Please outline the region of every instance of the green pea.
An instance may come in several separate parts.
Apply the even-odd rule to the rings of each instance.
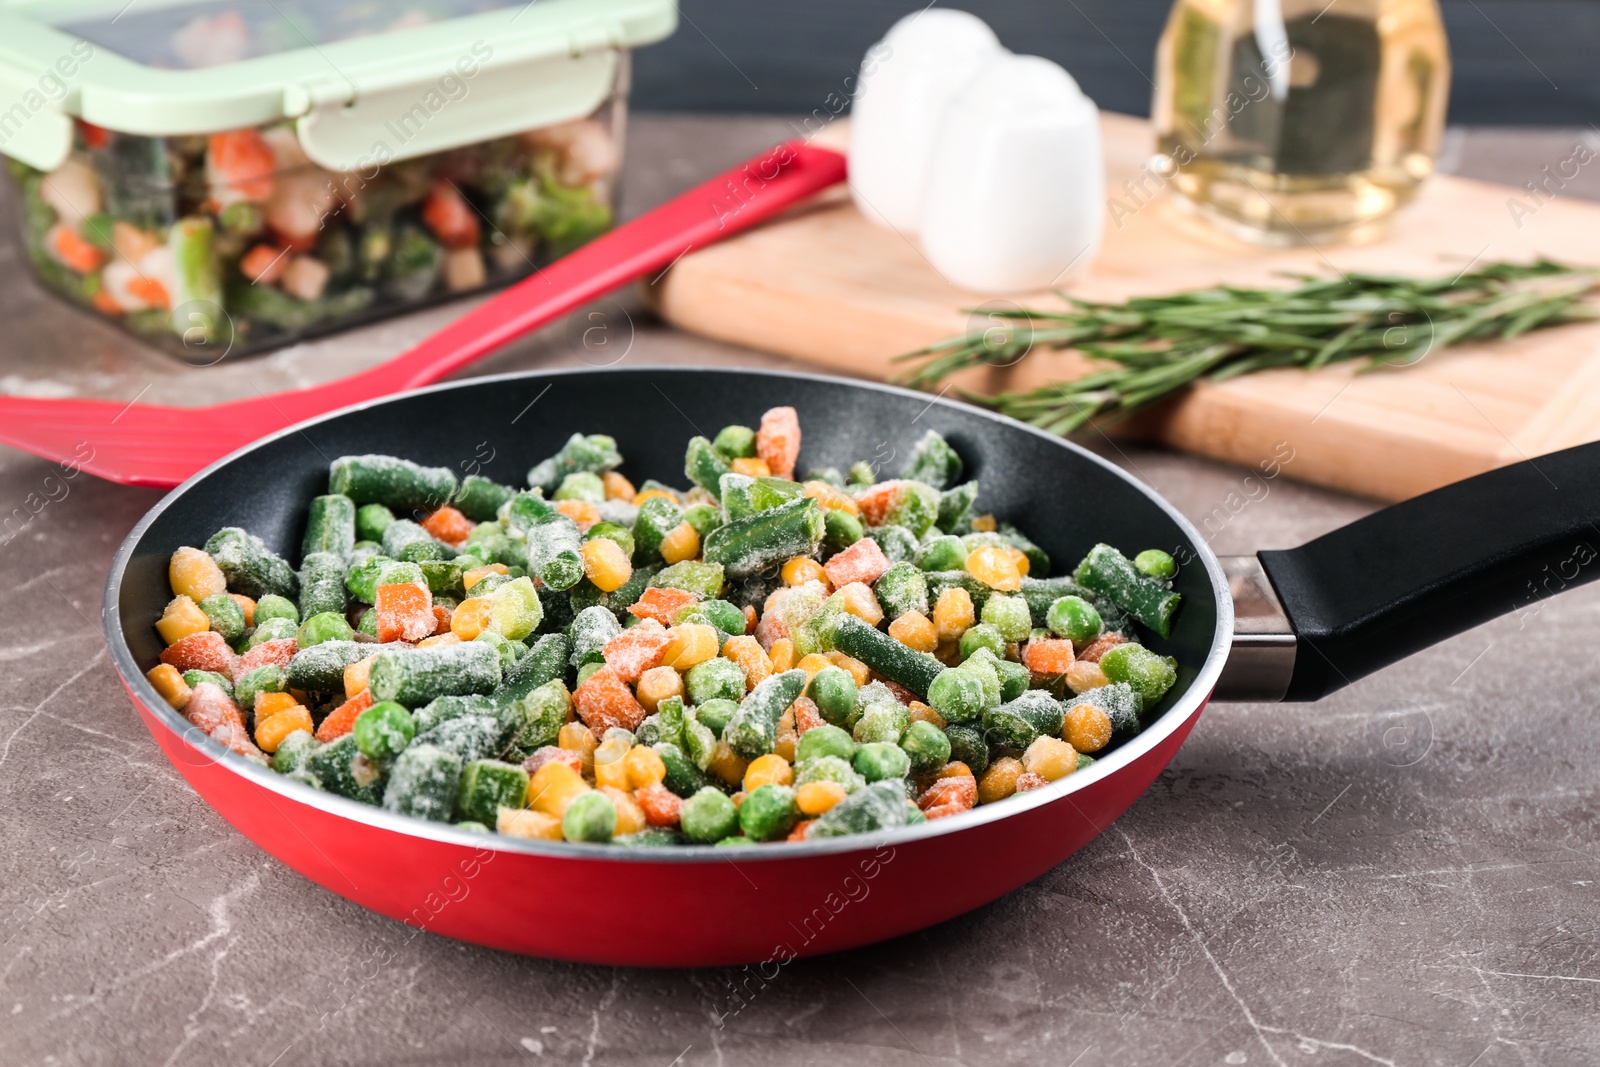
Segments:
[[[944,732],[932,723],[925,721],[917,721],[912,723],[900,740],[900,747],[909,757],[911,773],[917,775],[931,774],[946,764],[950,758],[951,744]]]
[[[807,694],[816,705],[825,721],[836,726],[843,723],[856,708],[858,696],[858,689],[853,676],[846,670],[836,665],[830,665],[817,672],[807,687]]]
[[[372,502],[356,509],[355,530],[357,540],[380,542],[384,532],[396,519],[394,513],[384,505]]]
[[[785,836],[796,822],[795,791],[788,786],[777,784],[764,784],[751,791],[738,808],[738,822],[746,837],[759,841],[773,840]]]
[[[859,541],[865,534],[864,526],[858,518],[841,509],[827,509],[824,516],[824,533],[823,544],[831,551],[839,551]]]
[[[1000,698],[1001,702],[1013,700],[1029,688],[1030,674],[1026,667],[1014,661],[997,659],[991,664],[1000,681]]]
[[[734,848],[746,846],[754,846],[759,843],[750,838],[742,836],[732,836],[721,839],[715,842],[715,847],[722,848]]]
[[[716,449],[729,459],[754,457],[756,453],[756,432],[748,427],[740,425],[728,425],[718,432],[712,443]]]
[[[397,755],[405,749],[415,735],[415,725],[411,713],[401,705],[392,701],[384,701],[372,705],[357,717],[353,729],[356,747],[370,759],[384,759]]]
[[[969,659],[979,648],[988,648],[999,658],[1004,658],[1007,641],[998,629],[991,623],[980,623],[971,627],[963,633],[959,641],[959,653],[962,660]]]
[[[333,640],[351,640],[354,633],[342,614],[331,612],[324,612],[313,616],[300,625],[296,634],[297,642],[302,649]]]
[[[1021,642],[1026,640],[1031,627],[1031,615],[1026,600],[1018,595],[995,594],[988,598],[981,611],[981,623],[993,626],[1005,642]],[[996,648],[995,652],[1003,658],[1004,648]]]
[[[953,723],[974,720],[981,716],[986,702],[982,680],[971,670],[964,668],[949,668],[937,675],[928,690],[928,703],[946,720]]]
[[[635,548],[635,542],[632,531],[618,523],[605,521],[592,525],[583,537],[585,542],[599,538],[604,538],[612,541],[622,548],[625,554],[631,559]]]
[[[857,746],[848,732],[837,726],[829,724],[812,728],[800,736],[796,748],[796,763],[822,756],[836,756],[847,760],[853,757]]]
[[[231,697],[235,697],[235,687],[230,679],[219,673],[200,670],[184,671],[182,676],[185,683],[192,688],[204,682],[209,682],[216,685]],[[250,710],[247,705],[245,710]]]
[[[605,666],[604,660],[600,661],[587,663],[579,667],[576,677],[576,686],[582,686],[584,682],[596,672]]]
[[[915,558],[915,566],[924,571],[959,571],[964,569],[967,553],[963,543],[959,537],[948,535],[940,535],[932,538],[920,547]]]
[[[869,783],[892,778],[903,778],[911,771],[911,757],[898,745],[892,742],[879,741],[864,744],[858,749],[852,761],[853,768]]]
[[[851,793],[866,786],[865,780],[853,767],[849,758],[833,755],[823,755],[800,761],[796,764],[794,782],[795,788],[816,781],[831,781],[843,786]]]
[[[300,621],[298,608],[293,602],[284,597],[273,594],[268,594],[258,599],[254,614],[254,624],[258,627],[269,620],[277,618],[287,619],[297,625]]]
[[[358,620],[357,631],[372,637],[377,637],[377,629],[375,608],[367,608]]]
[[[1137,570],[1150,577],[1160,579],[1170,578],[1176,573],[1177,565],[1172,555],[1160,549],[1147,549],[1138,553],[1132,562]]]
[[[847,482],[848,486],[869,487],[875,484],[877,480],[877,473],[871,463],[866,461],[858,461],[850,466],[847,475]]]
[[[731,799],[715,787],[708,786],[699,790],[683,802],[680,812],[680,825],[685,836],[696,843],[709,843],[716,842],[732,834],[738,826],[738,813]]]
[[[577,500],[597,504],[602,503],[605,499],[605,489],[599,474],[585,471],[567,474],[553,495],[554,500]]]
[[[1055,600],[1048,609],[1046,621],[1048,628],[1058,636],[1071,640],[1076,648],[1084,646],[1099,636],[1102,626],[1100,614],[1094,606],[1081,597],[1069,595]]]
[[[581,794],[570,802],[562,818],[562,831],[567,841],[580,842],[608,842],[615,832],[617,815],[614,804],[610,798],[600,791],[589,791]]]
[[[740,667],[732,661],[719,656],[697,664],[684,673],[684,681],[689,704],[698,705],[713,699],[740,700],[745,696],[746,679]]]
[[[738,704],[731,699],[715,698],[698,705],[695,710],[697,721],[709,729],[715,735],[720,738],[729,722],[738,711]]]
[[[251,670],[240,679],[233,692],[236,701],[243,710],[253,713],[256,697],[262,692],[282,692],[286,687],[286,672],[283,667],[273,664],[268,664]]]
[[[909,709],[897,701],[871,704],[866,708],[854,727],[852,734],[855,741],[862,744],[881,742],[896,743],[910,725]]]
[[[1136,643],[1125,643],[1108,650],[1100,659],[1101,669],[1110,681],[1126,683],[1141,697],[1146,708],[1153,706],[1169,690],[1176,680],[1175,662],[1169,658],[1161,656]]]
[[[230,644],[240,639],[246,630],[243,610],[238,603],[226,594],[218,594],[204,599],[197,605],[208,618],[211,630],[220,633]]]
[[[296,637],[298,627],[296,621],[283,617],[274,617],[258,623],[255,629],[245,643],[241,651],[247,651],[265,642],[275,640],[292,639]]]

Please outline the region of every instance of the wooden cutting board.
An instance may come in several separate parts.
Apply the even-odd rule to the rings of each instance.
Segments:
[[[1414,366],[1361,373],[1351,364],[1310,372],[1286,369],[1198,387],[1115,431],[1153,437],[1175,447],[1248,466],[1292,455],[1282,470],[1291,477],[1382,499],[1401,499],[1510,462],[1600,438],[1600,326],[1599,321],[1536,332],[1515,340],[1438,350]],[[683,257],[654,289],[654,298],[666,319],[692,332],[817,363],[850,374],[889,378],[898,371],[891,357],[967,330],[975,307],[997,300],[948,285],[925,260],[913,239],[865,221],[840,188],[768,226]],[[1376,243],[1319,249],[1266,250],[1222,236],[1181,211],[1168,193],[1157,192],[1118,224],[1108,213],[1103,250],[1090,269],[1064,283],[1065,290],[1087,299],[1116,300],[1226,283],[1285,284],[1284,273],[1322,274],[1354,269],[1441,276],[1489,261],[1543,256],[1571,263],[1600,263],[1600,206],[1558,196],[1538,202],[1526,190],[1439,175]],[[1138,177],[1149,155],[1152,137],[1144,120],[1108,114],[1103,122],[1110,194],[1133,206],[1121,183]],[[970,371],[961,383],[1020,389],[1081,372],[1082,361],[1054,351],[1034,351],[1011,369]],[[1059,306],[1051,293],[1018,293],[997,299],[1027,306]],[[1528,160],[1529,179],[1541,178],[1540,166],[1561,161]],[[837,145],[840,122],[825,135]]]

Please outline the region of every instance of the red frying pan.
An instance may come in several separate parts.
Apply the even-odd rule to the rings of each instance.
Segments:
[[[502,376],[429,388],[337,412],[272,435],[211,465],[167,495],[127,537],[110,571],[102,610],[106,637],[123,682],[153,737],[199,795],[260,847],[328,889],[387,916],[442,935],[516,952],[595,963],[653,966],[755,964],[754,976],[796,957],[833,951],[919,930],[992,901],[1065,860],[1114,821],[1165,768],[1209,699],[1311,700],[1444,638],[1595,576],[1600,514],[1600,443],[1493,471],[1377,513],[1296,549],[1220,561],[1192,525],[1148,487],[1078,446],[981,410],[903,390],[833,378],[736,370],[640,368]],[[805,431],[801,468],[873,457],[892,472],[920,434],[933,427],[950,439],[982,486],[981,507],[1020,524],[1064,568],[1102,539],[1130,550],[1163,546],[1182,562],[1175,586],[1185,599],[1170,639],[1151,642],[1180,663],[1179,680],[1137,736],[1085,769],[1049,786],[968,813],[889,833],[731,850],[703,847],[640,850],[483,836],[400,816],[311,789],[233,755],[186,724],[143,679],[162,648],[152,625],[167,601],[166,560],[177,546],[202,544],[220,526],[245,525],[286,555],[299,544],[308,500],[324,490],[331,457],[377,451],[481,473],[512,485],[576,430],[615,435],[631,476],[681,483],[684,440],[782,404],[796,406]]]

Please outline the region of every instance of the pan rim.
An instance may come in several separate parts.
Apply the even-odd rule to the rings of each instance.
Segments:
[[[784,862],[819,855],[874,851],[883,846],[908,845],[970,829],[1061,801],[1131,766],[1194,718],[1210,697],[1230,650],[1233,630],[1233,602],[1219,560],[1197,528],[1159,493],[1116,465],[1075,443],[999,414],[971,405],[884,383],[831,375],[759,368],[644,364],[627,368],[549,368],[454,380],[355,403],[274,431],[214,461],[165,494],[140,519],[123,540],[111,564],[102,599],[102,627],[113,664],[131,698],[181,742],[192,746],[213,762],[288,800],[378,829],[448,845],[554,859],[625,863]],[[235,753],[199,732],[161,698],[137,664],[124,636],[120,611],[121,584],[133,552],[151,525],[195,485],[257,448],[324,422],[405,399],[496,383],[582,376],[709,374],[818,382],[919,400],[988,419],[1003,427],[1028,433],[1100,466],[1144,494],[1188,536],[1211,583],[1216,605],[1216,626],[1209,651],[1188,689],[1157,721],[1108,756],[1058,782],[1009,799],[1005,804],[983,805],[958,815],[904,827],[831,839],[768,843],[759,848],[732,850],[712,845],[689,845],[658,849],[600,848],[584,843],[536,841],[458,829],[450,824],[414,818],[311,788]]]

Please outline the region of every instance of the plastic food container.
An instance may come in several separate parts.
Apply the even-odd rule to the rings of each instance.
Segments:
[[[0,3],[0,144],[19,192],[21,241],[38,279],[52,291],[191,361],[209,363],[514,280],[609,228],[613,220],[631,47],[662,39],[676,27],[676,0],[200,0],[12,0]]]

